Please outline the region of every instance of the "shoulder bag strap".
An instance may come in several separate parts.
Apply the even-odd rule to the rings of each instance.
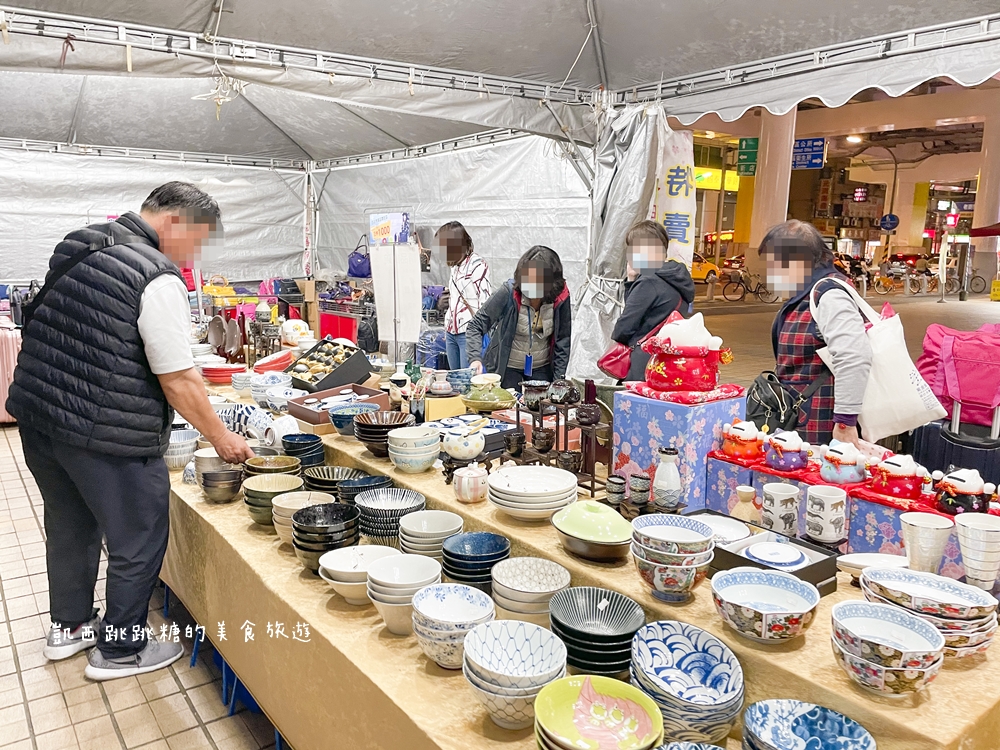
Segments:
[[[876,312],[858,293],[854,287],[842,279],[828,276],[815,283],[810,293],[810,312],[814,321],[816,317],[817,297],[816,293],[817,287],[822,283],[828,280],[846,290],[858,307],[862,316],[867,319],[870,323],[875,324],[881,320],[881,315]]]
[[[54,268],[49,277],[30,303],[22,311],[23,320],[22,327],[26,327],[31,320],[36,310],[42,303],[46,295],[58,281],[77,265],[93,253],[114,245],[115,241],[112,235],[107,235],[102,243],[91,243],[87,250],[82,251],[68,258]]]

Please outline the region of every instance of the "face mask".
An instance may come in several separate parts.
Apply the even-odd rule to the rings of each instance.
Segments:
[[[541,299],[544,295],[544,285],[536,282],[522,282],[521,287],[521,292],[523,296],[529,299]]]

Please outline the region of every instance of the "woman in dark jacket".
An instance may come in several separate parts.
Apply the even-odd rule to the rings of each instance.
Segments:
[[[616,324],[612,336],[613,340],[631,348],[676,310],[687,311],[687,306],[694,300],[695,290],[694,283],[687,267],[679,262],[667,259],[668,236],[662,226],[652,221],[647,220],[638,223],[627,233],[626,242],[629,265],[637,276],[625,284],[625,307]],[[627,380],[645,380],[644,372],[650,356],[638,348],[633,348]]]
[[[535,246],[526,252],[518,262],[513,279],[509,280],[487,300],[469,324],[466,333],[466,344],[470,366],[478,372],[486,371],[503,375],[501,385],[505,388],[518,388],[520,382],[527,379],[552,380],[564,378],[569,360],[572,320],[569,292],[564,279],[561,261],[555,251],[543,246]],[[486,353],[482,355],[482,340],[487,333],[490,338]]]

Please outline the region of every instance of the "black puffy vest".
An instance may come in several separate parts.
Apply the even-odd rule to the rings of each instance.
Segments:
[[[168,446],[173,413],[147,360],[137,324],[142,293],[152,279],[167,272],[181,277],[175,265],[159,251],[157,233],[137,215],[130,213],[111,223],[94,225],[72,232],[57,246],[49,265],[50,270],[92,246],[101,247],[55,282],[22,332],[22,347],[5,408],[20,422],[59,441],[99,453],[125,457],[159,457]],[[114,244],[102,248],[110,235]]]

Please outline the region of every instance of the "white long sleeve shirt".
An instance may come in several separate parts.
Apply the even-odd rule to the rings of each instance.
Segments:
[[[445,331],[456,334],[464,333],[475,314],[490,297],[492,290],[488,274],[489,269],[486,261],[473,252],[452,268],[449,281],[449,306],[445,318]]]

